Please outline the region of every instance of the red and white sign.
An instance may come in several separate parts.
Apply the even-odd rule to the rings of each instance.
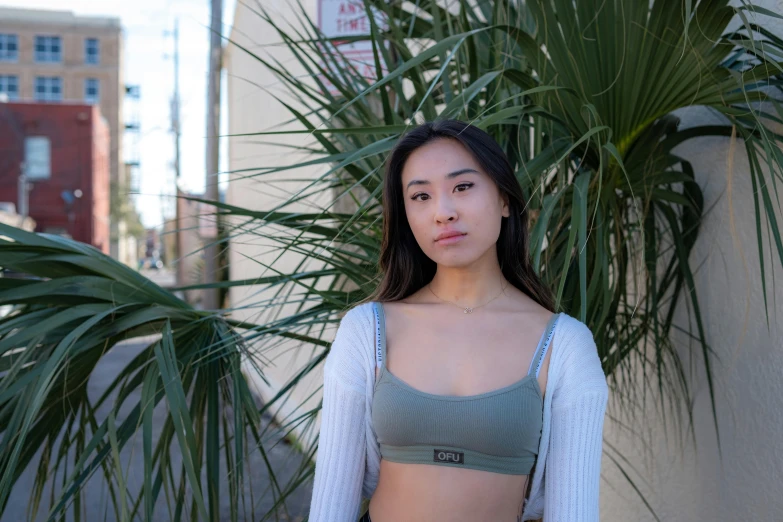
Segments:
[[[362,0],[318,0],[318,27],[326,38],[338,38],[342,36],[359,36],[371,34],[371,24]],[[362,41],[349,42],[333,41],[334,44],[347,62],[344,66],[351,65],[364,77],[371,83],[377,79],[372,43],[369,39]],[[383,29],[385,25],[383,13],[375,11],[375,24],[378,29]],[[381,69],[384,74],[389,72],[379,50]],[[324,80],[332,94],[340,93],[334,87]],[[326,67],[333,68],[335,64],[329,63]]]

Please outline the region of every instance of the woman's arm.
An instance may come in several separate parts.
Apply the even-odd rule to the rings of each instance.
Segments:
[[[320,429],[313,487],[309,516],[309,522],[355,522],[359,515],[366,454],[365,436],[365,394],[363,382],[365,378],[356,347],[361,340],[357,330],[358,324],[350,310],[343,318],[324,364],[324,382]]]
[[[575,343],[568,346],[568,356],[563,359],[559,384],[552,397],[550,443],[544,476],[545,476],[544,522],[599,522],[599,490],[604,418],[608,399],[608,388],[591,332],[583,323],[579,322],[572,337],[559,342]]]

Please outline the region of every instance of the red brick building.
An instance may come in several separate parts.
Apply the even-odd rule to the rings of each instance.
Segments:
[[[110,246],[109,209],[110,138],[109,127],[97,106],[39,103],[0,103],[0,201],[14,202],[18,212],[21,206],[19,199],[19,178],[24,163],[31,187],[28,192],[28,213],[37,223],[36,231],[67,235],[79,241],[90,244],[107,254]]]

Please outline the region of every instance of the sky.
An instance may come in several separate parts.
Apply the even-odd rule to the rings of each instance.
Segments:
[[[205,174],[206,117],[206,98],[209,40],[210,0],[0,0],[0,6],[9,7],[71,11],[77,15],[109,16],[119,18],[123,27],[124,39],[124,84],[140,86],[141,98],[135,106],[125,103],[125,120],[136,111],[141,125],[137,147],[141,164],[139,194],[132,196],[146,227],[157,227],[163,223],[164,213],[172,216],[174,207],[170,198],[161,198],[161,194],[174,194],[174,139],[170,129],[170,100],[174,89],[173,55],[174,45],[172,35],[175,19],[179,19],[179,52],[181,113],[181,173],[183,190],[203,193]],[[224,34],[229,32],[236,0],[223,0],[223,20]],[[224,109],[221,134],[226,134],[226,113]],[[221,160],[225,158],[225,140],[221,141]],[[133,139],[123,141],[126,148],[133,143]],[[221,161],[221,171],[226,172],[225,162]],[[225,97],[225,80],[222,93]]]

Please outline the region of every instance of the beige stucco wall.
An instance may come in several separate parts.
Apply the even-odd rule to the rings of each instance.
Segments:
[[[277,183],[277,180],[314,179],[323,169],[308,169],[290,170],[280,174],[258,176],[252,169],[280,165],[287,165],[304,160],[305,156],[292,149],[268,143],[285,143],[300,146],[308,141],[303,135],[264,137],[239,137],[235,134],[273,130],[292,117],[271,93],[291,101],[278,81],[259,61],[229,42],[226,55],[228,114],[229,124],[229,183],[226,196],[228,204],[255,210],[269,210],[286,200],[296,191],[305,187],[306,183]],[[249,361],[246,368],[262,397],[267,401],[323,349],[271,337],[254,344],[255,364],[263,368],[263,378]],[[252,232],[241,234],[234,230],[230,250],[230,271],[232,280],[275,275],[264,265],[268,265],[290,274],[301,260],[301,255],[289,252],[281,256],[279,250],[281,245]],[[303,74],[294,58],[280,47],[269,47],[270,43],[277,42],[276,33],[242,2],[237,2],[231,40],[264,57],[273,57],[282,63],[294,74]],[[258,305],[270,303],[279,289],[267,290],[260,286],[231,288],[229,300],[235,318],[263,324],[296,312],[299,302],[271,307],[262,316]],[[295,408],[313,409],[318,404],[323,376],[320,365],[285,398],[278,401],[272,411],[282,424],[286,424]],[[278,23],[292,18],[298,3],[264,2],[264,6],[273,12]],[[312,212],[329,203],[329,193],[323,193],[317,198],[313,198],[283,210]],[[317,434],[318,424],[295,427],[295,434],[305,445]],[[315,0],[302,2],[310,14],[315,17]],[[334,330],[322,334],[328,341],[334,337]],[[265,226],[262,231],[268,235],[273,228]]]
[[[753,187],[743,142],[735,142],[733,169],[729,169],[730,142],[729,138],[702,138],[683,143],[676,152],[693,162],[697,182],[704,192],[706,209],[710,209],[690,258],[692,267],[697,267],[695,281],[708,342],[714,352],[712,366],[722,458],[719,453],[707,379],[698,345],[689,346],[681,334],[676,340],[695,399],[693,425],[695,441],[688,439],[687,423],[678,434],[671,426],[665,431],[657,409],[655,392],[647,397],[647,408],[634,408],[635,421],[627,428],[607,417],[604,439],[631,460],[625,467],[663,521],[740,521],[769,522],[783,520],[783,452],[780,443],[783,438],[783,309],[782,262],[765,231],[764,240],[769,329],[766,318],[756,231]],[[603,460],[601,492],[601,520],[610,522],[633,521],[646,522],[654,520],[606,454]],[[683,126],[721,121],[701,108],[680,112]],[[682,299],[674,324],[688,328],[687,306]],[[783,25],[769,18],[758,18],[779,37],[783,35]],[[782,1],[763,1],[756,4],[783,13]],[[609,415],[618,415],[618,399],[610,397]],[[774,203],[779,228],[783,219],[780,206]]]
[[[634,433],[608,418],[605,427],[605,440],[617,447],[639,474],[626,467],[662,520],[680,521],[783,520],[783,498],[779,494],[783,479],[783,453],[779,447],[783,430],[783,349],[783,310],[774,304],[783,300],[781,260],[774,251],[772,259],[765,233],[769,325],[767,329],[753,207],[754,196],[746,156],[741,143],[736,144],[734,169],[728,170],[729,139],[701,138],[682,145],[677,151],[692,161],[705,196],[705,208],[711,208],[691,256],[691,265],[699,267],[695,279],[707,340],[715,354],[711,359],[723,459],[719,456],[706,375],[698,345],[689,346],[683,335],[675,337],[694,396],[694,444],[683,425],[681,434],[663,428],[654,392],[647,397],[647,408],[635,408]],[[602,521],[650,521],[654,520],[605,453],[601,499]],[[682,300],[674,324],[687,328],[689,319],[685,304]],[[704,120],[705,112],[693,110],[683,113],[684,123]],[[610,398],[609,415],[619,412],[617,396]],[[783,217],[778,208],[778,224]],[[678,444],[680,434],[685,445]]]

